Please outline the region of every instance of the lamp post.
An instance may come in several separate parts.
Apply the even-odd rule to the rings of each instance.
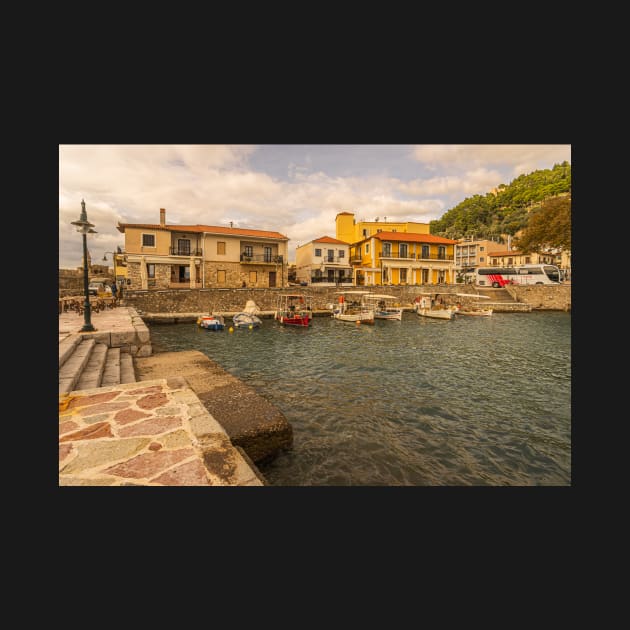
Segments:
[[[97,233],[92,229],[94,225],[88,222],[84,199],[81,203],[82,209],[79,220],[70,224],[77,226],[77,231],[82,234],[83,244],[84,279],[84,291],[85,295],[84,312],[84,325],[80,332],[90,332],[96,330],[91,322],[91,308],[89,296],[88,281],[87,243],[86,236],[89,233]]]

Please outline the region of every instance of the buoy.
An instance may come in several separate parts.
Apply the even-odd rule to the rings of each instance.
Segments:
[[[253,329],[253,325],[251,323],[248,327],[249,330],[252,330]]]
[[[234,331],[233,327],[230,327],[228,330],[228,332],[233,333]]]
[[[358,319],[356,322],[357,325],[360,325],[361,323],[360,319],[359,321]]]

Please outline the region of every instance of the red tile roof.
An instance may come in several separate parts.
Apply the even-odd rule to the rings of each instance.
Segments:
[[[518,251],[514,250],[507,250],[505,251],[492,251],[487,253],[488,256],[518,256],[523,255],[523,252]]]
[[[168,224],[163,226],[159,224],[141,224],[119,223],[117,228],[121,233],[125,233],[125,228],[129,227],[145,229],[153,229],[170,231],[200,233],[205,232],[219,234],[227,234],[237,236],[247,236],[279,239],[288,241],[288,237],[278,232],[252,229],[233,228],[221,226],[198,225],[176,225]]]
[[[317,239],[315,239],[311,242],[317,243],[338,244],[345,245],[349,245],[349,244],[343,241],[328,236],[324,236]]]
[[[383,240],[399,241],[425,243],[448,244],[456,244],[457,241],[429,234],[408,233],[402,232],[379,232],[371,236]]]

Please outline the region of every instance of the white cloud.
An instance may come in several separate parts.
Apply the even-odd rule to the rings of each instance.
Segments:
[[[470,196],[477,194],[484,194],[503,182],[503,177],[498,171],[480,168],[465,172],[463,175],[450,175],[440,176],[424,179],[417,179],[399,184],[399,189],[408,195],[421,196],[433,196],[444,195],[452,198]]]
[[[427,166],[433,168],[440,166],[462,167],[470,168],[471,165],[481,167],[492,165],[499,165],[512,167],[512,174],[516,176],[541,168],[550,168],[553,164],[571,160],[571,145],[513,144],[469,144],[467,145],[421,145],[415,146],[412,152],[413,158]]]

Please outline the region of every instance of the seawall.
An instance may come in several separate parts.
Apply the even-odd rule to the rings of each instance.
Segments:
[[[233,313],[242,310],[248,300],[254,300],[262,311],[275,311],[278,295],[285,293],[301,293],[311,298],[313,311],[327,311],[327,304],[337,302],[339,287],[295,287],[256,289],[248,288],[220,289],[125,290],[124,303],[137,309],[140,314],[149,313],[190,314],[196,314],[212,312],[223,313]],[[533,309],[542,310],[562,310],[567,311],[571,309],[571,284],[556,285],[514,286],[506,288],[516,302],[531,304]],[[412,286],[343,287],[348,290],[367,290],[394,296],[398,304],[409,307],[420,293],[464,293],[475,294],[479,292],[478,288],[472,285],[424,285]],[[453,294],[453,302],[458,297]]]

